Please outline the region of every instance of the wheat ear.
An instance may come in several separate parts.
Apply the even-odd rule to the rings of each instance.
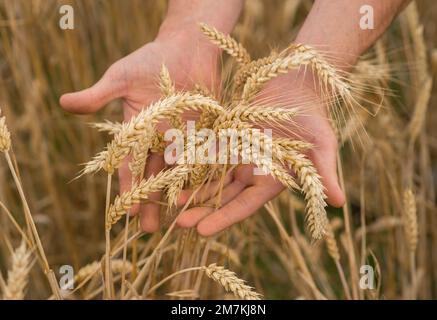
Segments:
[[[103,121],[105,122],[95,123],[91,123],[90,125],[91,127],[96,129],[101,132],[105,132],[112,135],[116,134],[122,130],[124,124],[122,123],[114,122],[107,120]]]
[[[314,72],[317,76],[321,85],[322,93],[331,96],[330,92],[333,92],[341,97],[344,103],[348,106],[352,106],[355,104],[355,100],[352,95],[350,84],[342,74],[335,68],[315,49],[309,46],[301,44],[294,45],[295,53],[303,53],[311,55],[310,65]]]
[[[167,68],[163,63],[159,74],[159,87],[161,91],[161,94],[166,97],[173,95],[176,93],[174,84],[173,83],[171,79],[170,74]]]
[[[253,288],[245,284],[245,281],[237,277],[235,273],[221,266],[217,266],[215,263],[208,266],[202,268],[207,276],[222,285],[226,291],[231,292],[237,297],[247,300],[260,300],[262,296],[258,293],[252,290]]]
[[[272,147],[273,156],[280,161],[288,164],[297,176],[306,201],[306,220],[308,229],[313,239],[317,240],[322,239],[326,232],[328,221],[325,207],[326,207],[324,188],[321,179],[311,161],[302,154],[292,149],[286,149],[274,143]]]
[[[24,241],[22,241],[21,245],[13,252],[12,257],[12,266],[8,273],[8,277],[3,296],[4,300],[23,300],[25,296],[25,292],[28,282],[28,277],[30,269],[31,264],[30,260],[31,254],[29,250],[28,250]]]
[[[159,76],[159,86],[161,93],[164,97],[168,97],[177,93],[176,92],[175,86],[170,76],[170,74],[166,66],[163,63]],[[184,129],[184,125],[180,115],[178,114],[169,117],[171,127],[179,129],[183,131]]]
[[[108,214],[108,229],[114,224],[135,204],[148,199],[149,195],[154,192],[161,191],[171,184],[176,182],[183,176],[187,176],[190,170],[188,166],[179,166],[166,171],[162,171],[155,176],[142,180],[138,185],[134,185],[131,190],[124,193],[116,197],[113,204],[110,206]]]
[[[325,238],[324,238],[329,256],[335,261],[339,261],[340,259],[340,254],[336,239],[334,233],[330,224],[328,222],[328,225],[326,229]]]
[[[255,73],[262,67],[270,64],[274,62],[278,57],[278,53],[276,52],[272,52],[269,56],[252,61],[238,70],[233,80],[234,90],[238,90],[247,80],[251,75]]]
[[[311,52],[296,52],[295,54],[284,57],[279,57],[271,63],[260,68],[248,78],[243,88],[241,99],[244,102],[249,102],[262,87],[265,83],[278,76],[282,74],[286,74],[291,70],[300,68],[301,66],[305,66],[309,65],[314,57],[315,53]]]
[[[404,212],[404,228],[406,235],[409,250],[414,253],[416,251],[418,240],[418,232],[417,213],[416,200],[414,195],[412,191],[409,189],[404,192],[403,198]]]
[[[1,116],[0,119],[0,151],[3,152],[8,152],[11,146],[11,142],[10,133],[8,129],[6,124],[6,120],[4,116]],[[0,116],[1,114],[1,109],[0,111]]]
[[[90,277],[96,273],[101,269],[101,261],[95,261],[84,266],[75,274],[74,279],[74,283],[79,283]],[[134,266],[128,261],[124,261],[121,259],[115,259],[111,261],[111,268],[113,273],[118,274],[124,271],[127,273],[130,273]]]
[[[147,133],[152,125],[165,118],[169,118],[175,114],[180,114],[186,110],[207,110],[212,113],[216,114],[220,114],[224,112],[223,108],[213,99],[199,95],[194,95],[187,93],[182,94],[177,94],[158,101],[142,111],[128,122],[124,124],[121,131],[117,133],[112,141],[108,145],[106,149],[94,157],[91,161],[87,163],[82,173],[83,174],[96,172],[103,169],[109,173],[113,173],[121,164],[122,160],[130,153],[134,145],[138,142],[138,138]]]
[[[250,56],[246,49],[239,43],[234,39],[228,35],[226,35],[220,32],[213,27],[208,26],[207,24],[201,23],[200,26],[202,32],[211,42],[215,44],[237,60],[242,65],[248,64],[251,60]]]

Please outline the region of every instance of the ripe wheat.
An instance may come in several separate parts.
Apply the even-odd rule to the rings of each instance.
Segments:
[[[230,291],[237,297],[247,300],[261,300],[261,295],[253,290],[253,288],[245,284],[245,281],[237,277],[235,273],[221,266],[217,266],[215,263],[203,268],[205,274],[210,278],[219,283],[224,287],[226,291]]]
[[[24,241],[22,241],[21,245],[13,252],[12,257],[12,266],[8,273],[8,277],[6,285],[4,289],[3,299],[8,300],[23,300],[25,296],[25,292],[28,282],[28,277],[31,265],[30,260],[31,256],[31,252],[28,250]]]

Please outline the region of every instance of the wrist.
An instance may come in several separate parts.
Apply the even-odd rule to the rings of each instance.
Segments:
[[[195,50],[202,54],[211,55],[215,55],[218,57],[220,50],[217,46],[213,45],[201,32],[198,22],[189,17],[184,18],[174,17],[168,17],[162,24],[159,30],[157,37],[155,38],[155,42],[164,43],[169,43],[178,44],[181,48],[182,51],[184,47],[190,50]]]

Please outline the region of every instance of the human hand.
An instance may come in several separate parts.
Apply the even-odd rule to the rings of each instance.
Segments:
[[[89,88],[81,91],[65,94],[61,97],[60,102],[64,109],[73,113],[84,114],[95,112],[114,99],[122,99],[123,105],[124,121],[128,120],[139,112],[143,107],[160,98],[160,93],[157,83],[162,64],[166,65],[177,89],[191,89],[194,84],[199,84],[211,89],[217,82],[218,77],[217,62],[219,51],[204,38],[198,30],[197,24],[192,28],[181,26],[177,28],[162,28],[156,40],[147,44],[134,52],[111,65],[99,81]],[[141,215],[140,224],[144,232],[155,232],[159,227],[159,208],[157,204],[149,203],[141,207]],[[150,154],[145,169],[145,178],[164,169],[164,160],[162,154]],[[119,170],[120,192],[130,190],[132,177],[126,160]],[[150,200],[160,200],[160,193],[151,195]],[[161,123],[156,127],[160,131],[165,130],[165,123]],[[130,210],[132,215],[138,212],[139,205]]]
[[[258,96],[258,104],[265,104],[283,107],[300,107],[301,115],[297,117],[290,130],[286,130],[282,127],[263,129],[273,129],[273,134],[293,138],[297,138],[311,143],[313,147],[307,155],[314,165],[322,178],[322,182],[326,190],[327,202],[332,205],[338,207],[343,205],[345,198],[338,182],[337,173],[337,140],[327,116],[326,105],[313,88],[315,82],[310,79],[303,79],[299,73],[293,73],[272,79]],[[207,202],[211,207],[196,207],[183,212],[178,218],[178,225],[182,227],[193,227],[197,225],[198,232],[202,235],[209,236],[221,231],[232,225],[245,219],[254,213],[267,202],[277,196],[283,189],[282,184],[269,175],[259,176],[253,175],[253,166],[241,165],[226,177],[221,195],[217,195],[217,188],[213,185],[202,191],[202,199],[211,198]],[[181,194],[180,204],[184,204],[192,192],[186,191]],[[220,205],[219,210],[213,207],[218,201]]]

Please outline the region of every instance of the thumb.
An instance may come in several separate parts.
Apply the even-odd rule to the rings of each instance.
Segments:
[[[62,95],[60,101],[61,106],[66,110],[73,113],[84,114],[96,112],[109,102],[123,95],[123,81],[119,80],[112,76],[113,72],[106,72],[100,80],[92,86],[86,89],[79,91]]]
[[[337,145],[335,140],[332,142],[326,142],[322,144],[317,145],[315,149],[311,152],[310,157],[316,167],[318,172],[322,178],[322,182],[326,190],[327,202],[331,205],[335,207],[339,207],[343,206],[345,199],[345,195],[340,187],[337,172]]]

